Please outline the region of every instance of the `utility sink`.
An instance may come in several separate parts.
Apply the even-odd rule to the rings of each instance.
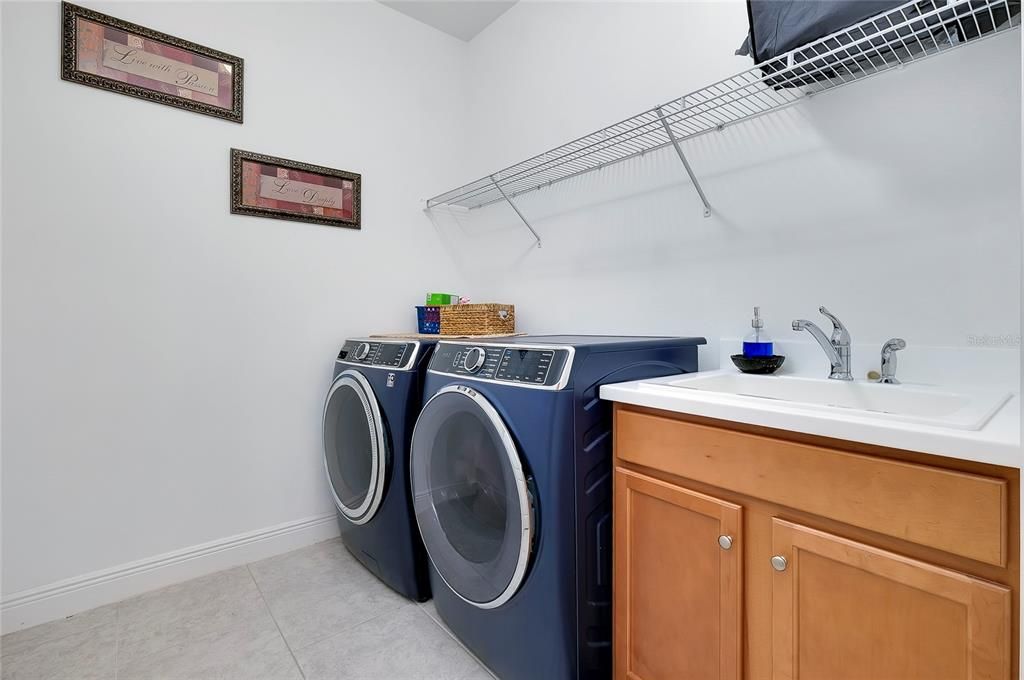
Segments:
[[[775,402],[783,406],[816,410],[964,430],[979,430],[1011,396],[1008,392],[967,389],[947,389],[939,386],[900,384],[896,385],[861,381],[846,381],[785,376],[766,376],[725,373],[702,375],[698,373],[673,380],[645,383],[643,388],[689,390],[709,396],[716,400],[727,399],[746,404]]]

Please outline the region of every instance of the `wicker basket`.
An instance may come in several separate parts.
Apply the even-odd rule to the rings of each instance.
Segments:
[[[514,305],[491,303],[477,304],[448,305],[440,307],[440,334],[445,335],[490,335],[513,334],[515,330],[515,320]]]

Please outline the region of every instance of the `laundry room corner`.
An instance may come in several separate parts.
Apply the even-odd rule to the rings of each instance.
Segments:
[[[0,0],[0,680],[1022,680],[1022,331],[1024,304],[1021,0],[316,0]]]
[[[59,79],[60,3],[4,2],[3,17],[3,589],[4,631],[37,623],[200,574],[286,550],[336,534],[333,505],[324,483],[319,425],[328,378],[322,367],[341,339],[367,328],[400,329],[425,280],[441,288],[465,289],[449,256],[425,225],[419,202],[425,185],[458,175],[459,158],[449,141],[460,126],[460,89],[430,86],[437,73],[459,73],[466,45],[375,3],[313,3],[281,11],[275,4],[163,3],[99,4],[91,7],[247,56],[244,126],[64,82]],[[359,170],[374,179],[363,186],[362,231],[228,214],[229,146]],[[334,66],[355,52],[375,67],[346,69],[343,88],[325,87],[337,74]],[[289,57],[300,37],[320,50],[300,68],[291,67]],[[327,37],[337,23],[359,28],[344,46]],[[316,105],[295,106],[287,93],[316,92]],[[409,100],[422,107],[414,117],[403,114]]]

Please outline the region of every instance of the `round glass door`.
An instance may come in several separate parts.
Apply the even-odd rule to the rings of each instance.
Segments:
[[[337,508],[348,519],[356,524],[363,524],[372,519],[380,504],[383,495],[388,455],[383,424],[378,403],[370,385],[360,372],[347,370],[336,378],[327,396],[323,419],[324,463]]]
[[[514,442],[494,407],[476,391],[461,385],[452,385],[443,389],[428,401],[417,420],[411,446],[411,481],[415,515],[428,555],[441,578],[462,599],[481,608],[493,608],[505,603],[515,594],[525,577],[529,562],[533,536],[533,501]]]

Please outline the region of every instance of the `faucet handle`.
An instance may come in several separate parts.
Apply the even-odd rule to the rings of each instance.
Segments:
[[[850,334],[842,322],[824,306],[819,306],[819,312],[831,321],[834,326],[832,336],[832,340],[833,344],[839,343],[846,344],[850,344]]]
[[[895,352],[906,348],[906,342],[901,338],[892,338],[883,344],[881,351],[881,377],[879,382],[886,384],[900,384],[900,382],[896,377],[896,367],[897,363]]]

